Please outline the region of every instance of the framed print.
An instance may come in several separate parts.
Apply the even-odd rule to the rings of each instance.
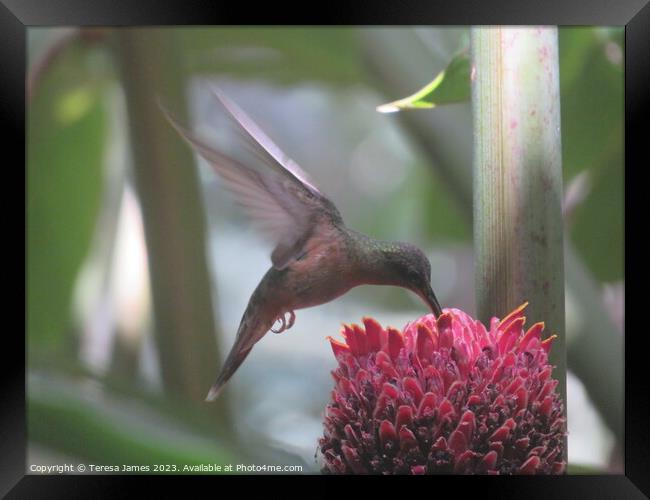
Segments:
[[[526,6],[513,2],[426,4],[324,6],[321,15],[239,10],[190,1],[126,4],[3,0],[1,7],[2,94],[6,144],[25,165],[25,333],[6,355],[0,490],[10,498],[118,494],[142,476],[205,476],[231,482],[254,476],[259,480],[341,481],[340,476],[398,476],[390,486],[401,488],[409,475],[422,475],[497,498],[548,497],[644,498],[648,493],[648,407],[643,339],[633,323],[642,321],[644,292],[625,294],[642,280],[643,246],[627,240],[643,226],[641,150],[647,106],[650,7],[640,0],[598,7],[577,1]]]

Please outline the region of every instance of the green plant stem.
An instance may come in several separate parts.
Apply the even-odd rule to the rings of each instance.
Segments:
[[[121,71],[128,111],[129,133],[135,183],[142,208],[151,279],[155,336],[164,388],[170,395],[202,405],[220,359],[216,340],[211,288],[206,258],[205,223],[196,171],[191,153],[178,139],[157,105],[156,98],[160,97],[177,111],[183,109],[182,77],[171,32],[159,29],[121,29],[116,32],[116,54]],[[212,408],[223,407],[223,402]]]
[[[566,356],[562,196],[559,72],[557,29],[553,27],[525,28],[476,27],[471,29],[471,56],[472,104],[474,127],[474,219],[475,271],[477,317],[487,323],[492,316],[502,317],[524,302],[530,302],[526,312],[529,322],[545,321],[547,333],[557,334],[549,360],[555,367],[554,376],[559,382],[559,391],[566,404]]]

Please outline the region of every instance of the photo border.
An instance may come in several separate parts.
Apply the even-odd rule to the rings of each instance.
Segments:
[[[524,5],[521,0],[430,2],[352,2],[348,5],[329,2],[302,12],[290,8],[291,16],[285,16],[276,3],[257,7],[228,5],[196,0],[84,1],[76,0],[0,0],[0,111],[5,129],[5,147],[15,149],[12,164],[25,163],[25,108],[26,28],[34,26],[106,26],[264,24],[301,25],[327,24],[348,25],[479,25],[502,24],[611,25],[625,26],[625,225],[635,229],[647,225],[647,207],[642,204],[647,191],[640,177],[648,158],[646,129],[649,114],[650,64],[650,5],[647,0],[628,0],[605,2],[554,0]],[[641,303],[647,292],[641,281],[646,273],[647,248],[630,241],[625,231],[625,261],[633,273],[626,277],[626,292],[625,349],[625,475],[570,475],[555,477],[511,477],[507,479],[482,476],[439,476],[420,486],[431,489],[431,495],[443,493],[448,486],[458,493],[473,491],[486,498],[640,498],[650,493],[650,411],[648,380],[648,352],[642,344],[649,336],[645,328],[636,334],[634,327],[646,305]],[[2,411],[0,419],[0,495],[17,498],[41,498],[45,497],[90,498],[123,494],[133,488],[139,476],[37,476],[25,474],[26,461],[25,338],[5,327],[2,387]],[[316,478],[334,486],[338,481],[363,481],[359,478],[333,478],[322,476],[290,476],[291,481]],[[383,482],[381,487],[406,486],[402,478]],[[248,480],[251,476],[218,476],[224,480]],[[288,476],[265,476],[269,481],[286,480]],[[151,487],[163,485],[151,477],[148,483]],[[15,259],[26,259],[24,249]],[[190,477],[211,482],[211,477]],[[25,195],[28,187],[24,169]],[[174,476],[184,481],[190,478]]]

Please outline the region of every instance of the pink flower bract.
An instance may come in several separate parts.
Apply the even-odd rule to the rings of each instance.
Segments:
[[[344,343],[329,338],[339,366],[332,373],[336,383],[325,413],[324,434],[319,443],[323,459],[323,472],[349,474],[558,474],[564,472],[563,450],[565,435],[564,409],[547,357],[553,338],[542,340],[543,323],[536,323],[525,332],[524,304],[502,319],[492,318],[489,329],[459,309],[446,309],[438,319],[430,314],[406,325],[402,333],[392,328],[383,329],[374,319],[363,318],[363,326],[343,326]]]

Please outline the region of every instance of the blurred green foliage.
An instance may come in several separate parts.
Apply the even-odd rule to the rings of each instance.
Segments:
[[[308,28],[252,27],[225,27],[220,29],[198,28],[179,28],[175,34],[186,56],[187,70],[195,74],[212,74],[229,75],[239,78],[252,78],[282,84],[296,84],[313,81],[331,84],[357,84],[361,77],[358,49],[355,42],[355,31],[348,28],[312,27]]]
[[[427,233],[431,241],[467,242],[471,240],[472,234],[471,224],[463,214],[462,208],[458,206],[458,201],[444,187],[441,183],[431,183],[429,173],[423,170],[419,170],[414,175],[413,188],[412,192],[414,197],[421,200],[425,208],[424,213],[434,214],[436,224],[427,224],[424,220],[422,226],[428,229]]]
[[[68,337],[72,292],[82,261],[86,256],[95,227],[95,223],[101,203],[104,156],[108,127],[101,86],[88,79],[83,63],[88,51],[74,45],[39,83],[37,94],[28,107],[27,142],[27,333],[30,352],[36,347],[44,349],[61,348]]]
[[[624,231],[624,125],[623,28],[605,28],[573,27],[559,29],[563,160],[565,180],[570,179],[585,169],[589,172],[592,183],[592,190],[582,205],[577,208],[570,236],[590,269],[600,281],[611,281],[624,279]]]
[[[31,440],[59,451],[97,464],[116,465],[172,465],[227,464],[236,462],[234,454],[225,450],[222,446],[212,445],[210,436],[198,436],[193,439],[178,437],[188,434],[188,429],[168,418],[154,427],[146,423],[146,414],[113,407],[109,413],[99,404],[92,404],[83,399],[57,394],[56,397],[31,396],[28,409],[28,425]],[[161,420],[155,413],[148,417]]]

